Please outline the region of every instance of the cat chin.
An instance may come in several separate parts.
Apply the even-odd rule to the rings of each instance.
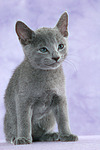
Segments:
[[[60,63],[59,65],[53,66],[47,66],[49,65],[42,66],[38,66],[36,67],[37,66],[33,67],[36,69],[47,70],[54,70],[60,67],[61,65]]]
[[[54,70],[58,68],[59,68],[59,66],[57,67],[53,67],[43,68],[40,69],[44,70]]]
[[[61,64],[60,62],[57,62],[49,65],[45,65],[45,67],[42,67],[46,70],[53,70],[58,68],[62,65]]]
[[[57,65],[59,66],[53,66],[41,67],[42,70],[54,70],[60,67],[62,65]]]

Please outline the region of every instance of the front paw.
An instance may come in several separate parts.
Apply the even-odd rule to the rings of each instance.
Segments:
[[[40,141],[58,141],[58,133],[50,133],[43,135],[40,139]]]
[[[78,137],[75,135],[71,134],[69,135],[61,135],[60,137],[60,141],[66,142],[69,141],[78,141]]]
[[[32,141],[27,139],[24,137],[18,137],[20,138],[16,138],[13,140],[13,144],[17,145],[28,144],[32,143]]]

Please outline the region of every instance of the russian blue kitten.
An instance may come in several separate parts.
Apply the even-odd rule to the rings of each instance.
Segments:
[[[67,55],[67,39],[68,33],[67,29],[68,23],[68,16],[66,11],[60,18],[57,24],[54,28],[43,28],[33,31],[30,29],[23,23],[19,21],[16,24],[16,32],[19,38],[19,40],[23,48],[24,53],[25,57],[24,61],[18,66],[13,75],[10,81],[6,90],[5,97],[5,103],[6,111],[4,123],[4,129],[6,137],[6,140],[11,142],[15,144],[27,144],[31,143],[35,141],[58,141],[56,140],[65,141],[74,141],[78,140],[78,136],[71,134],[69,126],[67,110],[66,98],[65,91],[65,82],[64,75],[62,67],[62,63]],[[53,130],[56,121],[57,122],[58,128],[58,133],[54,133]]]

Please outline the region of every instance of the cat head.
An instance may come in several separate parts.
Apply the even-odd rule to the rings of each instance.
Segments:
[[[68,16],[66,12],[60,17],[60,18],[58,22],[54,28],[41,28],[35,31],[33,31],[23,23],[24,22],[18,21],[16,24],[16,32],[19,38],[21,44],[23,48],[25,55],[25,56],[32,66],[32,67],[46,70],[53,69],[55,69],[61,65],[67,54],[67,41],[68,33],[67,29],[68,23]]]

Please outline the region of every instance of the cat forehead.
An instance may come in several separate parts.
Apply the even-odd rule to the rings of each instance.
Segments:
[[[36,32],[36,36],[40,36],[46,38],[61,38],[61,35],[57,29],[49,28],[43,28],[45,27],[41,28],[37,30],[36,30],[35,34]]]
[[[47,44],[52,43],[56,43],[63,40],[63,36],[61,34],[58,29],[52,28],[43,28],[45,27],[41,28],[35,31],[35,36],[36,34],[35,41],[33,42],[38,43],[43,43],[41,44],[45,43],[43,44],[49,43]]]

